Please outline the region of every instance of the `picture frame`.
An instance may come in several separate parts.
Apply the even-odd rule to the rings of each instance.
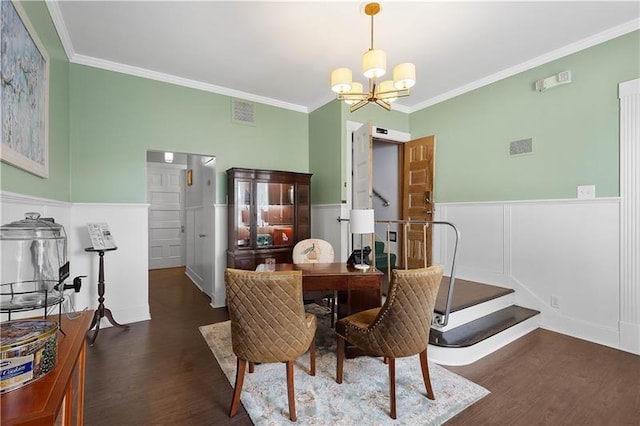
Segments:
[[[186,182],[188,186],[192,186],[193,182],[193,171],[192,169],[188,169],[186,172]]]
[[[0,66],[0,120],[1,128],[0,160],[43,178],[49,178],[49,142],[48,138],[49,98],[49,56],[20,3],[12,1],[0,1],[0,38],[3,44]]]

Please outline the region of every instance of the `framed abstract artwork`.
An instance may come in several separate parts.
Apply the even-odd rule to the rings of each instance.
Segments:
[[[0,1],[0,72],[1,78],[0,93],[1,107],[0,111],[1,133],[0,160],[44,178],[48,178],[48,107],[49,85],[49,57],[21,5],[10,1]]]

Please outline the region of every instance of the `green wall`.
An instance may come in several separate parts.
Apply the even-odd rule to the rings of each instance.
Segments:
[[[342,175],[342,170],[344,162],[342,156],[342,118],[341,105],[335,100],[309,113],[309,171],[313,174],[312,181],[312,204],[331,204],[340,203],[341,199]]]
[[[436,134],[436,201],[443,202],[575,198],[577,185],[596,185],[596,197],[613,197],[619,195],[619,120],[618,83],[640,77],[640,32],[636,31],[449,100],[409,115],[412,138]],[[533,82],[565,70],[572,71],[572,83],[542,92],[535,91]],[[533,153],[515,157],[508,157],[508,142],[533,137]]]
[[[49,175],[47,179],[31,174],[4,162],[0,162],[0,189],[7,191],[62,201],[70,201],[69,184],[69,67],[67,59],[47,9],[43,2],[20,2],[32,25],[36,30],[38,37],[45,47],[50,58],[49,105]]]
[[[309,113],[309,137],[310,171],[314,174],[312,190],[312,204],[332,204],[341,203],[346,197],[346,190],[344,183],[347,179],[346,149],[351,145],[347,137],[347,121],[362,123],[371,123],[376,126],[388,128],[398,131],[409,132],[409,115],[396,111],[387,111],[376,105],[368,105],[353,113],[349,112],[348,105],[335,100]]]
[[[308,131],[308,114],[301,113],[256,103],[255,126],[232,123],[231,118],[231,98],[207,92],[84,66],[72,64],[70,69],[71,93],[71,200],[78,202],[114,202],[133,203],[146,202],[146,153],[147,149],[166,150],[215,156],[218,176],[217,202],[226,203],[226,169],[232,167],[244,167],[287,170],[305,172],[309,170]]]
[[[350,121],[364,123],[371,122],[375,126],[391,129],[398,131],[410,133],[410,129],[409,114],[408,114],[394,110],[388,111],[377,105],[373,104],[369,104],[354,112],[349,112],[348,105],[343,103],[343,111],[344,119]]]
[[[345,105],[334,101],[308,114],[257,104],[255,127],[232,123],[230,97],[74,64],[69,65],[44,2],[21,3],[50,55],[49,178],[44,180],[5,163],[0,163],[1,190],[65,201],[90,202],[146,202],[146,149],[216,155],[218,178],[217,202],[225,202],[226,188],[225,170],[232,166],[292,170],[313,173],[313,204],[338,204],[344,199],[346,174],[346,121],[363,122],[411,133],[413,138],[436,134],[436,201],[441,202],[575,198],[576,185],[596,185],[597,197],[619,196],[617,84],[640,76],[640,32],[631,33],[408,115],[370,105],[352,114]],[[535,81],[564,70],[571,70],[573,83],[540,93],[532,88]],[[531,137],[534,142],[534,153],[518,157],[508,157],[508,142]]]

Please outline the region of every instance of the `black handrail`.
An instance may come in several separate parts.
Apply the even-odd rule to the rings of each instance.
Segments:
[[[403,243],[405,244],[404,255],[404,267],[408,270],[407,259],[407,230],[410,225],[423,225],[423,232],[424,244],[426,248],[426,229],[432,225],[443,225],[451,227],[455,233],[455,240],[452,260],[451,262],[450,281],[445,310],[444,315],[434,314],[432,322],[434,326],[444,327],[448,324],[453,298],[455,279],[455,270],[458,246],[460,238],[460,233],[457,227],[453,223],[446,221],[426,221],[404,220],[376,220],[375,224],[387,224],[386,241],[386,246],[389,247],[389,240],[390,224],[402,224],[403,228]],[[388,258],[387,262],[389,277],[390,275],[390,250],[388,250]],[[350,220],[338,217],[338,222]],[[425,255],[424,259],[425,267],[427,266],[427,260]],[[373,256],[373,265],[375,268],[375,256]]]

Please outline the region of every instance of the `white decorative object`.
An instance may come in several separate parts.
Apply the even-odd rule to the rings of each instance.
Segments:
[[[362,263],[353,266],[359,269],[365,270],[369,269],[369,265],[364,264],[363,234],[371,234],[375,232],[374,209],[353,209],[350,213],[350,222],[351,232],[354,234],[360,234],[360,248],[361,252],[360,261]]]

